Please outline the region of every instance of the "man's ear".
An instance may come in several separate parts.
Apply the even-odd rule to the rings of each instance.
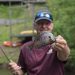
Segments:
[[[33,25],[33,26],[35,30],[37,29],[36,24],[35,22]]]

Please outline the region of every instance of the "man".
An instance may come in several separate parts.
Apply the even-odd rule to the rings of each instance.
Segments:
[[[42,41],[41,42],[42,38],[40,41],[40,37],[43,36],[42,34],[41,36],[39,35],[43,33],[41,32],[49,32],[51,33],[53,29],[53,18],[51,14],[52,13],[50,13],[46,11],[39,11],[36,15],[34,21],[34,28],[37,32],[37,34],[35,34],[34,38],[35,39],[31,41],[26,43],[21,47],[21,51],[19,57],[18,64],[14,63],[16,62],[11,61],[9,64],[11,70],[13,74],[18,75],[24,75],[24,73],[27,73],[27,75],[64,75],[64,62],[66,62],[70,54],[70,50],[65,39],[60,35],[59,34],[56,38],[55,36],[55,41],[52,43],[47,41],[50,41],[48,40],[45,41],[45,39]]]

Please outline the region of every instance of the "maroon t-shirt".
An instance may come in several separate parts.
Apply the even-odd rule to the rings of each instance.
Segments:
[[[50,45],[45,46],[40,48],[31,48],[32,42],[27,42],[29,43],[24,44],[21,49],[20,56],[19,55],[18,65],[20,65],[25,73],[26,71],[28,75],[64,75],[64,63],[57,58],[57,56],[56,51],[52,49]]]

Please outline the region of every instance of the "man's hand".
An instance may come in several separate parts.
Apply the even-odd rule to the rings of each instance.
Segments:
[[[66,47],[67,43],[66,41],[62,36],[58,35],[56,38],[56,40],[55,47],[59,50],[61,51],[62,50],[66,48],[68,47]]]
[[[67,59],[70,54],[70,50],[68,46],[66,41],[62,36],[58,35],[56,38],[55,46],[54,47],[57,52],[57,55],[59,59],[63,61],[66,60],[67,60]]]
[[[23,75],[23,71],[22,71],[20,66],[19,66],[14,62],[11,60],[9,64],[9,68],[13,74],[14,75]]]

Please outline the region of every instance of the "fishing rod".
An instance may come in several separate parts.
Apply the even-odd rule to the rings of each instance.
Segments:
[[[9,58],[4,51],[4,50],[0,45],[0,50],[1,50],[8,61],[10,62],[10,59]]]
[[[10,59],[9,58],[4,51],[4,50],[0,45],[0,49],[3,53],[8,61],[10,62]],[[16,73],[13,75],[18,75],[18,73]]]

